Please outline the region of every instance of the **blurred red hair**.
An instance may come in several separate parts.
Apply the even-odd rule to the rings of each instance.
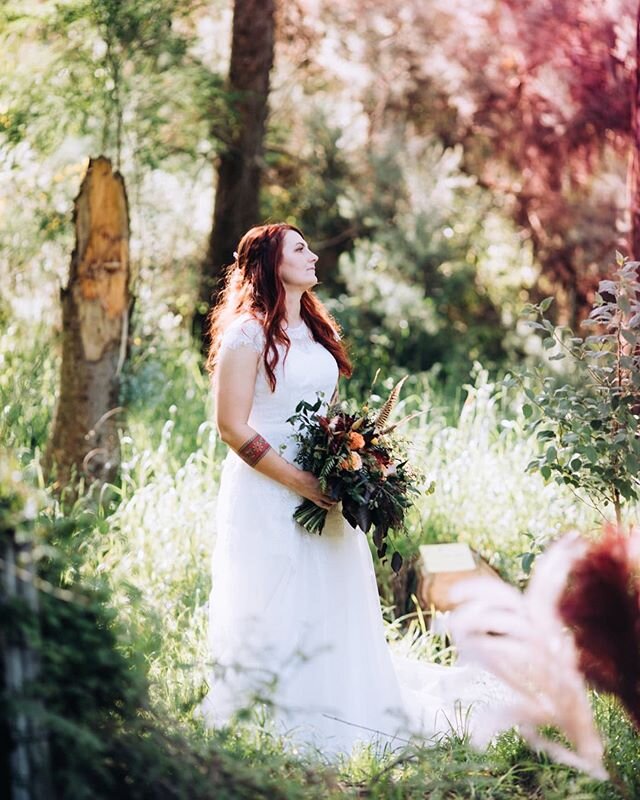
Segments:
[[[300,229],[285,223],[252,227],[242,238],[238,246],[237,259],[227,270],[224,287],[209,317],[208,333],[210,344],[206,365],[208,371],[213,374],[222,334],[235,319],[248,315],[259,321],[263,328],[266,342],[263,358],[267,379],[273,392],[276,385],[275,370],[279,360],[278,343],[285,348],[285,359],[290,346],[290,340],[283,328],[286,318],[285,289],[278,272],[286,231],[293,230],[302,235]],[[336,336],[339,326],[312,292],[306,290],[301,297],[301,316],[315,340],[324,346],[335,358],[341,374],[350,377],[352,368],[344,346]]]

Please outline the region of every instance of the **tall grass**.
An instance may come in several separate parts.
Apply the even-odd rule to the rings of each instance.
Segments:
[[[79,542],[86,579],[107,578],[119,625],[129,632],[120,645],[124,652],[146,663],[151,702],[162,716],[190,733],[193,748],[205,747],[212,738],[193,719],[193,709],[203,693],[207,672],[206,628],[211,556],[215,540],[216,493],[224,451],[209,420],[208,383],[199,370],[199,356],[187,338],[178,336],[154,352],[134,352],[125,390],[128,401],[127,431],[122,436],[122,468],[119,482],[104,494],[110,502],[92,511],[92,525]],[[432,386],[404,401],[407,408],[428,398],[431,411],[408,430],[416,460],[436,486],[434,493],[419,500],[408,542],[414,550],[421,541],[468,540],[507,575],[522,579],[520,555],[534,541],[540,545],[569,527],[589,530],[597,523],[590,510],[565,489],[524,472],[535,445],[525,433],[518,411],[520,399],[503,393],[481,373],[468,388],[466,400],[455,423]],[[517,798],[620,797],[611,783],[597,784],[569,769],[552,764],[530,752],[515,733],[504,736],[486,754],[473,753],[464,741],[449,740],[434,748],[413,747],[397,757],[379,759],[365,751],[348,763],[331,767],[292,756],[268,735],[231,730],[214,735],[216,746],[238,767],[292,797],[370,796],[376,798],[448,797]],[[55,396],[55,360],[52,349],[8,342],[9,331],[2,342],[22,354],[5,356],[6,369],[0,384],[3,406],[0,428],[11,447],[21,453],[24,466],[35,468],[46,435]],[[608,743],[609,760],[633,795],[639,791],[637,736],[616,705],[596,697],[597,718]],[[425,638],[415,647],[416,626],[407,631],[397,624],[389,626],[387,635],[406,651],[434,652],[439,643]]]
[[[219,461],[216,451],[216,438],[210,426],[205,424],[200,427],[200,447],[174,470],[168,457],[173,424],[167,420],[157,449],[139,451],[131,436],[124,439],[127,458],[123,465],[121,499],[109,522],[108,533],[98,532],[87,544],[87,569],[109,574],[121,619],[135,632],[130,638],[145,652],[152,697],[166,711],[188,708],[201,689],[205,673],[206,651],[206,605],[209,589],[209,567],[215,532],[214,524]]]
[[[466,386],[467,395],[455,425],[447,424],[440,417],[411,431],[415,460],[435,486],[433,494],[424,496],[418,505],[419,515],[413,536],[420,542],[462,541],[469,543],[503,574],[515,580],[523,578],[521,556],[528,552],[538,552],[551,540],[571,528],[585,532],[600,524],[589,505],[561,484],[545,482],[540,475],[527,473],[525,468],[535,453],[536,443],[525,431],[523,418],[520,412],[521,398],[506,394],[499,384],[490,382],[487,373],[479,369],[473,383]]]
[[[30,326],[23,322],[10,321],[6,328],[0,330],[0,444],[17,455],[25,467],[38,454],[45,444],[55,405],[59,366],[50,332],[37,325]]]

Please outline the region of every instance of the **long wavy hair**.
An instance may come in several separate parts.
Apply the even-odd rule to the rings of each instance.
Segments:
[[[275,372],[280,356],[277,345],[283,345],[287,357],[291,342],[282,326],[286,319],[285,288],[279,275],[285,233],[291,229],[303,236],[299,229],[285,222],[252,227],[239,242],[236,261],[227,268],[223,287],[218,300],[209,317],[208,332],[210,344],[206,365],[210,374],[214,373],[222,334],[235,319],[249,315],[262,324],[265,337],[265,347],[262,355],[267,379],[272,391],[276,388]],[[312,292],[306,290],[301,297],[301,317],[308,327],[315,341],[321,344],[334,356],[341,374],[350,377],[352,368],[344,346],[336,335],[340,331],[339,326]]]

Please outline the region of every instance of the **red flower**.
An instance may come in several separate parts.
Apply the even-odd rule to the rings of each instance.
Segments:
[[[372,455],[380,467],[381,468],[385,467],[391,463],[391,458],[385,454],[382,453],[376,450],[372,450],[370,454]]]

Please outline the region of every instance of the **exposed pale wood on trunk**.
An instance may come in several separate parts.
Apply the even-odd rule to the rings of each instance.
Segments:
[[[125,354],[130,300],[129,227],[127,198],[123,179],[112,167],[108,159],[101,157],[91,161],[74,205],[76,247],[72,256],[68,286],[61,291],[63,328],[61,382],[53,429],[45,464],[49,471],[53,470],[59,486],[64,486],[76,475],[90,481],[105,481],[113,479],[119,463],[119,443],[118,438],[120,374]]]

